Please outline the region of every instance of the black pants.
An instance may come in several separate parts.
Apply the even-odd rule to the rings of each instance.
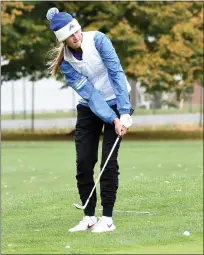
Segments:
[[[94,167],[98,159],[98,153],[99,139],[103,126],[104,128],[104,134],[102,148],[102,158],[100,167],[102,168],[108,156],[117,137],[114,126],[109,124],[105,123],[99,118],[87,107],[80,104],[77,107],[77,118],[75,138],[76,152],[77,173],[76,175],[78,191],[83,205],[84,205],[94,185]],[[103,215],[111,217],[112,215],[114,204],[116,199],[116,195],[118,187],[118,182],[119,168],[117,159],[119,146],[120,146],[120,141],[119,141],[100,179],[100,188],[101,204],[103,208]],[[88,216],[93,216],[95,212],[96,203],[97,199],[95,190],[84,212]],[[116,105],[112,106],[112,108],[117,114],[119,116]]]

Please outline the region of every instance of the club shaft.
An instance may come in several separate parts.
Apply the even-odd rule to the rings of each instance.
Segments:
[[[101,170],[99,175],[96,181],[95,180],[95,184],[86,202],[83,207],[85,209],[95,189],[97,184],[100,179],[101,175],[102,175],[109,160],[112,155],[113,152],[120,138],[120,136],[118,136],[109,154],[103,167],[102,170]]]

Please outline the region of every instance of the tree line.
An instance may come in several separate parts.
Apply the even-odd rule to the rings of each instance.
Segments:
[[[50,76],[47,70],[46,63],[47,52],[56,45],[57,41],[54,35],[49,28],[49,22],[46,18],[46,13],[49,8],[56,7],[61,11],[65,11],[71,14],[78,20],[82,27],[83,31],[98,30],[106,34],[111,40],[118,54],[124,70],[130,79],[140,81],[142,85],[146,87],[148,92],[159,91],[173,91],[179,94],[184,91],[191,91],[192,85],[196,82],[201,85],[203,84],[203,32],[204,28],[203,15],[203,2],[178,2],[172,1],[168,2],[164,1],[156,2],[139,2],[133,1],[129,2],[115,1],[67,2],[63,1],[47,2],[42,1],[22,2],[13,2],[5,1],[1,3],[2,21],[2,26],[1,30],[2,34],[1,41],[2,50],[1,54],[3,62],[1,69],[1,82],[10,80],[14,80],[29,76],[31,80],[36,80],[41,78]],[[58,79],[63,79],[59,74]]]

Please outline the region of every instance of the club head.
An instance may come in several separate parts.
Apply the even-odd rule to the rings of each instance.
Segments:
[[[73,205],[78,209],[79,209],[83,210],[84,208],[85,207],[78,204],[74,203]]]

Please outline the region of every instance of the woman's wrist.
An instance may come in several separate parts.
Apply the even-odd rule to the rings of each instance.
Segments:
[[[119,121],[120,121],[118,117],[116,117],[113,121],[114,124]]]

